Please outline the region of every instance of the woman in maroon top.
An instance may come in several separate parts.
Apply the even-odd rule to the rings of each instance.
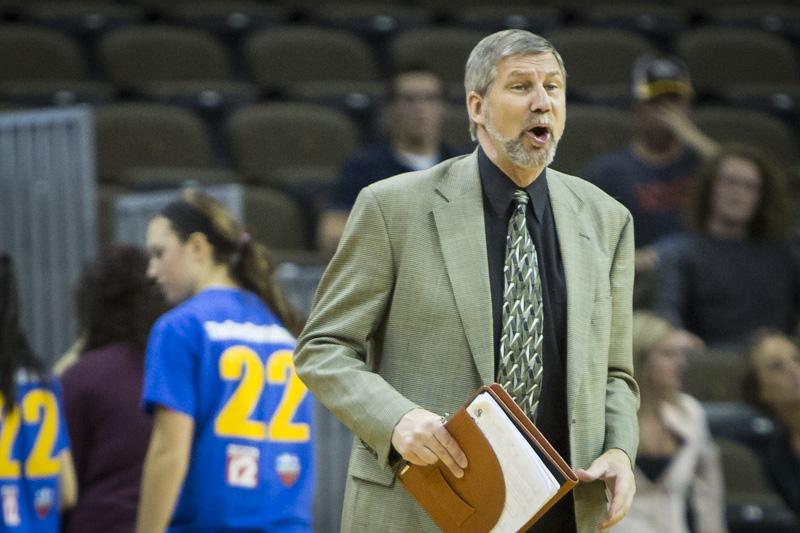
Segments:
[[[64,532],[130,532],[134,530],[142,466],[150,435],[150,421],[140,408],[144,352],[149,330],[153,322],[166,308],[160,292],[146,276],[147,258],[142,251],[133,247],[122,246],[111,248],[86,267],[77,285],[75,297],[80,328],[86,339],[84,351],[76,363],[66,370],[62,378],[66,416],[77,474],[79,490],[77,505],[64,521]]]

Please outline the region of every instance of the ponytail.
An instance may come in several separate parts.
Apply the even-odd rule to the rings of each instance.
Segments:
[[[289,304],[276,280],[272,261],[266,247],[259,242],[252,239],[248,233],[243,233],[239,249],[234,256],[234,260],[231,266],[231,274],[240,285],[258,295],[278,317],[286,328],[294,335],[299,335],[303,325],[303,321],[298,312]]]
[[[181,199],[168,205],[160,214],[169,220],[181,240],[185,241],[191,233],[198,232],[205,234],[214,251],[214,261],[227,264],[231,277],[244,288],[256,294],[278,317],[286,329],[295,335],[299,334],[303,326],[303,321],[299,314],[288,302],[275,279],[273,265],[265,246],[252,238],[221,204],[206,194],[194,189],[190,189],[183,192]]]

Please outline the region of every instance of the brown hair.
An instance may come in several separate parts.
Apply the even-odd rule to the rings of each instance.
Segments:
[[[147,256],[142,249],[132,246],[112,246],[102,251],[96,258],[85,266],[75,288],[75,304],[78,318],[79,328],[86,338],[84,351],[89,351],[114,342],[126,342],[141,352],[145,349],[150,328],[159,315],[168,309],[161,292],[147,275]]]
[[[18,371],[22,369],[30,371],[39,376],[44,377],[46,373],[43,363],[33,352],[23,331],[19,319],[19,313],[16,280],[10,255],[0,254],[0,392],[6,400],[4,409],[9,409],[16,401],[16,376]]]
[[[765,343],[771,339],[778,337],[789,341],[796,345],[798,344],[796,340],[777,329],[771,328],[760,328],[748,337],[744,347],[743,352],[745,359],[746,368],[741,381],[741,392],[743,400],[747,403],[754,406],[775,417],[776,415],[772,408],[761,399],[760,385],[754,363],[755,356],[762,348]]]
[[[632,350],[635,376],[638,381],[642,376],[641,371],[645,364],[650,351],[658,344],[666,339],[675,329],[668,321],[652,313],[644,311],[637,311],[633,313],[632,328],[632,341],[633,343]]]
[[[788,233],[790,226],[788,185],[787,178],[780,168],[761,151],[747,146],[729,144],[723,146],[720,151],[703,165],[698,175],[689,199],[687,213],[689,226],[699,232],[706,232],[711,214],[711,199],[713,188],[718,178],[719,169],[723,160],[733,157],[752,161],[758,169],[761,179],[760,198],[756,211],[750,224],[749,237],[756,239],[770,239],[783,237]]]
[[[189,230],[180,227],[173,219],[166,215],[180,240],[185,242],[191,233],[198,231],[205,233],[214,250],[214,261],[219,264],[227,264],[230,274],[242,287],[255,293],[274,312],[289,331],[297,336],[302,328],[303,322],[299,315],[287,301],[274,277],[274,269],[267,248],[261,243],[250,236],[224,206],[206,194],[196,189],[187,189],[182,193],[180,202],[184,203],[203,217],[208,227],[204,230],[193,228]]]

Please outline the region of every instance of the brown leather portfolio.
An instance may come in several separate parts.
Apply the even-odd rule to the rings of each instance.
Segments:
[[[517,524],[511,529],[526,530],[577,484],[577,477],[569,466],[499,384],[494,384],[480,388],[466,404],[447,420],[445,426],[467,456],[468,466],[462,478],[456,478],[442,462],[422,467],[408,463],[399,468],[398,478],[443,532],[484,533],[496,529],[509,530],[509,524]],[[516,440],[528,447],[527,454],[510,452],[498,440],[499,436],[486,435],[477,422],[484,408],[475,408],[474,400],[486,392],[500,408],[496,412],[508,417],[513,424],[513,430],[525,438]],[[539,466],[529,471],[542,473],[542,479],[548,479],[552,489],[534,503],[527,502],[525,495],[505,493],[515,486],[505,477],[520,476],[520,469],[508,467],[518,461],[536,462]],[[484,406],[488,397],[482,396]]]

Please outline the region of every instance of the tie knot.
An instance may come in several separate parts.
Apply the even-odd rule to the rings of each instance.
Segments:
[[[517,189],[514,194],[514,201],[518,204],[527,205],[529,201],[529,197],[526,191],[521,189]]]

